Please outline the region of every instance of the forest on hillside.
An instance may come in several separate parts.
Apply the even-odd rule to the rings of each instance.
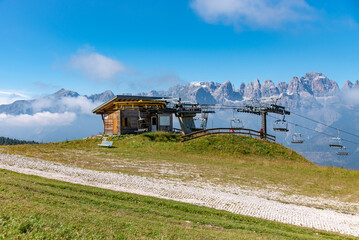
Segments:
[[[28,144],[38,144],[38,142],[32,141],[28,141],[15,139],[4,137],[0,137],[0,145],[11,145]]]

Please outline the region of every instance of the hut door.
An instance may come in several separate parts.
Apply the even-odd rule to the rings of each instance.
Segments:
[[[113,134],[116,135],[118,134],[118,125],[117,124],[118,120],[119,119],[115,118],[113,120]]]
[[[157,117],[153,116],[155,117],[151,117],[151,130],[152,132],[156,132],[157,130]]]

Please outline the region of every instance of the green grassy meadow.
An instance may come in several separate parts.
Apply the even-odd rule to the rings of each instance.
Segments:
[[[150,133],[139,135],[110,137],[108,140],[114,141],[114,148],[102,148],[97,146],[102,139],[87,139],[44,144],[30,145],[1,146],[0,151],[2,152],[40,158],[51,161],[60,162],[72,166],[104,171],[118,172],[149,177],[175,179],[186,181],[192,180],[211,183],[252,188],[266,189],[280,191],[285,194],[297,194],[312,197],[328,198],[346,202],[356,202],[359,197],[359,172],[338,168],[317,166],[295,152],[279,144],[264,141],[243,136],[208,136],[183,143],[179,141],[179,135],[165,133]]]
[[[118,192],[73,184],[0,170],[0,239],[341,239],[350,237],[334,234],[253,218],[193,205],[132,194]]]

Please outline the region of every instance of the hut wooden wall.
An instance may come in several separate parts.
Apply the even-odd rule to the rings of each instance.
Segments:
[[[135,133],[138,129],[138,110],[122,110],[120,113],[120,119],[118,122],[122,123],[121,124],[120,128],[119,126],[120,132],[117,134],[130,134]]]
[[[139,114],[138,110],[119,110],[111,114],[104,116],[104,134],[111,135],[132,134],[138,132],[139,124],[138,120]],[[148,131],[151,131],[151,117],[156,115],[157,119],[157,130],[164,131],[168,131],[166,132],[172,131],[173,125],[173,119],[172,114],[151,114],[143,112],[141,114],[141,118],[145,119]],[[169,117],[170,121],[170,124],[165,126],[161,122],[161,117]],[[114,123],[116,123],[116,120],[113,119],[117,119],[117,129],[117,133],[113,131],[116,130],[116,125],[114,128]]]
[[[111,135],[115,134],[114,133],[114,123],[113,119],[118,119],[117,122],[117,134],[121,134],[118,132],[120,131],[119,124],[119,117],[120,111],[117,111],[113,113],[106,116],[104,116],[104,134]]]

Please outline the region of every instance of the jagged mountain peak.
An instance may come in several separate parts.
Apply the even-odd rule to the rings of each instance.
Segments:
[[[300,80],[297,76],[293,76],[291,80],[290,81],[290,82],[295,81],[299,82]]]
[[[237,101],[242,99],[242,97],[240,93],[235,91],[235,89],[232,83],[228,80],[222,84],[213,92],[213,96],[217,101],[218,102],[222,103],[226,101],[227,100],[233,101]]]
[[[227,89],[231,91],[234,91],[234,87],[232,83],[228,80],[227,81],[220,85],[219,88],[220,89]]]
[[[94,102],[104,102],[114,97],[114,95],[112,91],[110,90],[106,90],[108,91],[105,91],[101,93],[97,94],[93,94],[88,97],[85,94],[85,98],[86,97]]]
[[[261,90],[261,85],[259,80],[258,78],[253,82],[249,82],[246,87],[245,87],[243,96],[246,98],[260,98],[262,97]]]
[[[288,84],[285,82],[280,82],[277,84],[277,88],[280,94],[282,93],[286,93],[288,88]]]
[[[275,85],[272,80],[265,80],[262,85],[261,88],[261,93],[262,97],[269,97],[277,95],[281,94],[280,93],[278,89]]]
[[[324,74],[316,72],[310,72],[312,73],[307,73],[305,76],[306,80],[312,81],[311,82],[311,89],[314,95],[314,96],[318,97],[327,96],[331,96],[335,94],[339,89],[338,85],[335,81],[331,80],[324,75]]]
[[[342,88],[342,90],[352,89],[355,88],[359,88],[359,80],[356,80],[355,83],[353,83],[349,80],[347,80]]]
[[[261,88],[261,84],[259,79],[257,77],[256,80],[254,82],[253,86],[256,90],[257,89]]]
[[[306,73],[304,78],[307,78],[308,80],[312,80],[320,78],[327,78],[323,73],[319,72],[310,72]]]
[[[69,90],[67,90],[63,88],[53,94],[52,94],[49,96],[53,96],[58,98],[67,97],[76,97],[80,96],[77,92]]]
[[[354,84],[349,80],[347,80],[344,85],[342,89],[344,90],[353,88]]]
[[[240,89],[240,90],[245,88],[246,84],[245,86],[245,83],[242,82],[239,89]]]
[[[107,90],[105,91],[101,94],[105,94],[110,95],[114,93],[110,90]]]
[[[295,76],[294,75],[288,85],[287,94],[291,95],[295,95],[306,94],[312,95],[313,93],[311,89],[311,85],[306,80],[304,77],[300,78],[299,78]]]
[[[201,82],[192,82],[188,84],[189,87],[194,88],[206,88],[211,92],[212,92],[216,89],[222,85],[222,84],[215,82],[211,82],[213,81],[207,82],[203,81]]]
[[[312,95],[316,97],[332,96],[336,94],[339,89],[338,84],[334,81],[326,77],[323,73],[317,72],[310,72],[305,74],[305,76],[300,78],[294,76],[289,83],[287,92],[289,95],[293,94],[308,95]]]
[[[275,88],[275,85],[273,81],[268,79],[264,81],[262,85],[262,87],[273,88]]]

